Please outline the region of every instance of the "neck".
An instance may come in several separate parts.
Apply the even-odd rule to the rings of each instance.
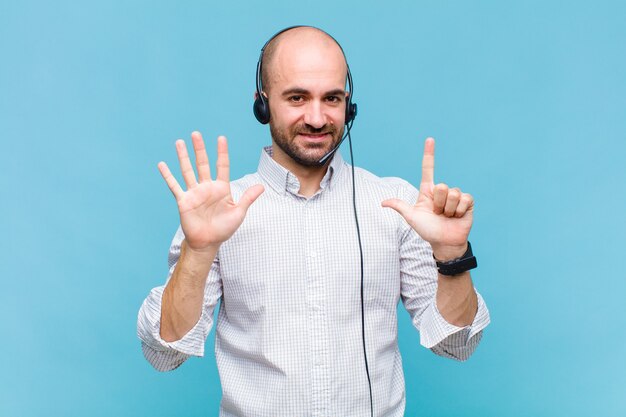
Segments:
[[[322,166],[308,166],[302,165],[296,162],[282,151],[278,146],[273,145],[272,158],[279,164],[288,170],[296,176],[300,184],[299,194],[305,197],[312,197],[320,188],[320,184],[329,167],[331,158],[329,158]]]

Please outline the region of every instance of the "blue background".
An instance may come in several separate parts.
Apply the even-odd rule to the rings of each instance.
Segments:
[[[359,114],[353,130],[356,163],[381,176],[400,176],[418,185],[423,139],[431,134],[437,139],[436,180],[461,187],[476,196],[476,218],[471,238],[481,265],[472,276],[491,309],[492,320],[474,357],[462,364],[437,357],[422,347],[405,311],[400,312],[399,340],[404,359],[407,394],[407,416],[626,416],[626,275],[624,271],[626,111],[626,7],[623,2],[432,2],[340,2],[326,0],[260,2],[83,2],[3,1],[0,5],[0,157],[2,287],[0,291],[0,416],[216,416],[221,393],[213,353],[213,331],[204,359],[192,359],[173,373],[158,373],[143,359],[135,332],[137,310],[150,289],[165,282],[167,249],[178,223],[176,205],[156,168],[157,161],[165,160],[178,172],[173,142],[199,129],[211,143],[219,133],[229,136],[233,179],[255,169],[262,145],[270,143],[267,128],[258,124],[251,114],[255,65],[261,45],[277,30],[293,24],[313,24],[326,29],[342,43],[352,68]]]

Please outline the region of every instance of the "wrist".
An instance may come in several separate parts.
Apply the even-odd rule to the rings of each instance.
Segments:
[[[459,258],[467,251],[468,247],[467,241],[460,245],[431,245],[433,250],[433,256],[437,261],[444,262]]]
[[[459,277],[465,272],[477,267],[477,262],[472,250],[471,245],[468,240],[467,245],[467,249],[464,254],[456,258],[446,261],[442,261],[435,259],[438,271],[440,275],[452,276]]]
[[[211,255],[215,255],[219,249],[221,244],[210,244],[203,247],[197,248],[190,246],[186,239],[182,241],[181,248],[184,252],[190,256],[197,257],[205,257]]]

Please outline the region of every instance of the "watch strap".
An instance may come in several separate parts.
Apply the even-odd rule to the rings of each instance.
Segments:
[[[443,275],[450,276],[457,275],[469,270],[473,269],[477,267],[477,260],[473,254],[470,242],[468,240],[468,246],[466,251],[461,257],[447,261],[438,261],[435,259],[436,263],[439,273]]]

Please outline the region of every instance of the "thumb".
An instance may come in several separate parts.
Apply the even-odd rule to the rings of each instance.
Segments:
[[[403,200],[399,199],[390,199],[382,201],[381,206],[391,208],[396,211],[406,219],[409,217],[412,207],[412,206]]]
[[[238,203],[239,207],[246,211],[247,211],[250,206],[264,191],[264,187],[260,184],[257,184],[247,189],[241,197]]]

